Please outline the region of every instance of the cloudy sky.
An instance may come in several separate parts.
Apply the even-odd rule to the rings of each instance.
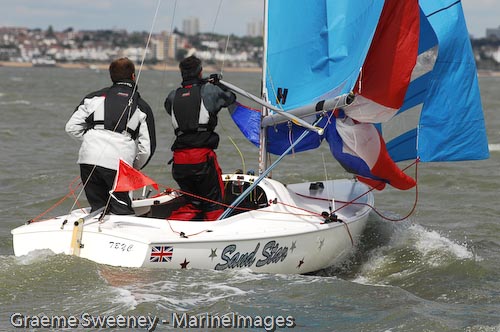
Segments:
[[[19,26],[45,29],[51,24],[55,30],[63,30],[69,27],[76,29],[100,29],[123,28],[129,31],[147,31],[151,29],[156,9],[159,0],[12,0],[0,0],[0,6],[2,13],[0,20],[0,26]],[[164,30],[168,31],[173,27],[182,28],[182,20],[188,17],[198,17],[200,21],[200,28],[201,32],[232,33],[243,36],[246,32],[246,27],[249,22],[261,20],[263,0],[161,0],[159,11],[153,30],[156,32]],[[463,5],[469,31],[476,38],[484,37],[486,28],[496,28],[500,26],[500,0],[461,0]]]

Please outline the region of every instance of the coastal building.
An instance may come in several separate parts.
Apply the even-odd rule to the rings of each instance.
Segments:
[[[165,43],[165,39],[162,33],[158,38],[156,38],[151,41],[151,45],[153,56],[156,60],[162,61],[165,60],[165,49],[166,51]]]
[[[263,25],[262,20],[258,20],[260,21],[255,21],[247,23],[247,35],[251,37],[259,37],[263,36]]]
[[[195,35],[199,33],[200,29],[199,19],[196,17],[191,17],[184,19],[182,24],[183,28],[183,33],[189,36],[191,36]]]
[[[497,51],[492,52],[492,58],[498,63],[500,63],[500,47],[495,50]]]
[[[170,59],[175,59],[176,57],[177,51],[179,48],[179,37],[176,33],[172,33],[168,35],[167,40],[167,58]]]
[[[500,26],[497,28],[490,28],[486,29],[486,38],[491,38],[500,39]]]

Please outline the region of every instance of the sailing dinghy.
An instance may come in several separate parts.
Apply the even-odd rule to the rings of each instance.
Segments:
[[[341,263],[353,253],[367,222],[374,200],[373,189],[382,190],[386,184],[403,190],[415,187],[416,181],[402,172],[395,162],[407,160],[435,161],[483,159],[489,157],[474,61],[460,2],[440,0],[401,1],[397,0],[302,1],[298,0],[273,0],[265,3],[265,29],[262,97],[255,96],[221,79],[220,84],[263,105],[261,112],[241,105],[232,111],[232,117],[245,136],[259,148],[259,175],[243,174],[223,174],[226,210],[219,219],[211,222],[189,222],[169,219],[169,214],[181,204],[183,195],[170,188],[151,198],[133,199],[134,215],[124,216],[90,213],[88,208],[75,210],[66,215],[27,224],[12,230],[15,256],[25,255],[35,250],[49,249],[56,253],[75,255],[95,262],[114,266],[177,269],[190,268],[220,270],[237,269],[274,273],[308,273]],[[270,172],[285,156],[316,148],[326,140],[334,157],[355,179],[324,180],[286,185],[269,177]],[[270,165],[269,154],[279,155]],[[142,174],[131,182],[141,182]]]

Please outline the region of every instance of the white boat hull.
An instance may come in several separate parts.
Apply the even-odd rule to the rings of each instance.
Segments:
[[[295,274],[315,271],[343,262],[352,252],[365,227],[374,197],[369,193],[362,196],[356,205],[351,204],[335,213],[343,222],[326,222],[319,214],[328,210],[327,190],[334,194],[337,200],[350,201],[369,190],[363,184],[348,180],[338,180],[326,182],[323,190],[309,190],[309,183],[285,186],[273,180],[265,179],[258,185],[273,203],[265,207],[229,216],[225,219],[209,222],[191,222],[149,217],[106,215],[102,221],[98,220],[99,215],[84,221],[80,219],[87,215],[87,211],[75,210],[69,215],[21,226],[12,231],[15,256],[26,255],[35,250],[48,249],[58,254],[76,255],[98,263],[115,266],[175,269],[190,268],[220,270],[235,269],[248,269],[258,272]],[[154,205],[168,204],[174,197],[164,196],[134,202],[134,208],[142,213]],[[226,175],[225,181],[234,180],[251,183],[254,178],[247,175]],[[336,202],[336,208],[345,204]],[[292,206],[300,206],[300,210]]]

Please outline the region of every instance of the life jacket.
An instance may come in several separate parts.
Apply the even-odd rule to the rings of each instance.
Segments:
[[[132,95],[134,91],[132,83],[126,82],[118,82],[105,91],[104,107],[96,109],[86,121],[94,129],[104,129],[129,135],[132,139],[136,139],[138,135],[140,122],[139,121],[139,115],[136,111],[139,96],[137,91]]]
[[[217,124],[217,118],[207,110],[203,103],[201,96],[201,85],[196,84],[194,85],[187,85],[177,89],[174,97],[172,109],[172,122],[176,136],[179,136],[187,133],[191,133],[207,131],[214,131]]]

